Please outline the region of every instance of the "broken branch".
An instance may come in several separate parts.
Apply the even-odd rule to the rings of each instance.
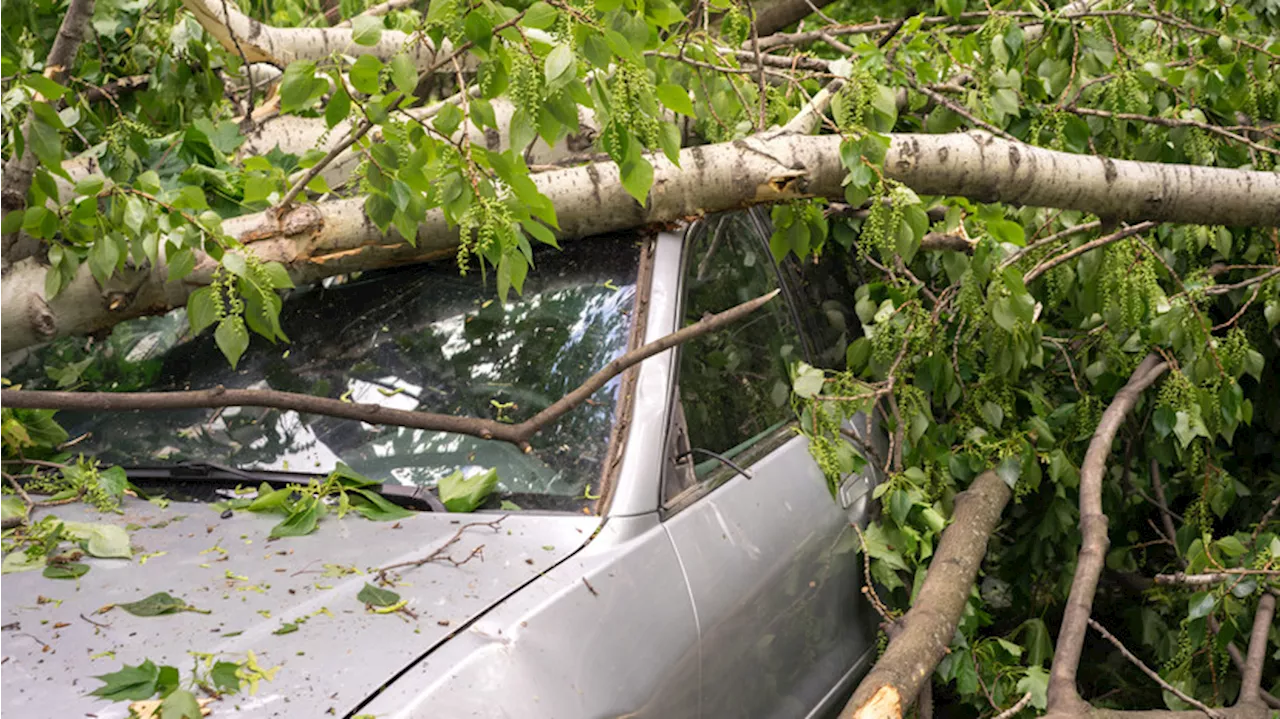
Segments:
[[[508,424],[488,419],[395,409],[375,404],[345,402],[335,399],[275,390],[227,389],[221,386],[205,390],[158,392],[72,392],[0,389],[0,404],[14,408],[95,411],[202,409],[242,406],[287,410],[386,425],[455,433],[510,442],[529,452],[529,441],[533,435],[582,403],[614,377],[647,358],[697,337],[719,329],[750,314],[776,296],[779,290],[774,291],[714,315],[632,350],[613,360],[578,387],[530,419],[518,424]]]

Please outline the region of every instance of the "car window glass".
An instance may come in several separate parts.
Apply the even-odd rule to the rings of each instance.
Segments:
[[[747,317],[719,331],[698,338],[685,345],[680,352],[679,386],[690,447],[716,452],[732,459],[792,418],[787,365],[803,355],[785,298],[778,297]],[[764,294],[779,287],[778,274],[760,229],[747,213],[738,212],[711,218],[694,229],[688,242],[684,282],[683,321],[687,326],[709,313],[715,313]],[[718,461],[695,455],[697,476],[703,476],[718,467]]]
[[[520,422],[548,406],[626,350],[635,298],[639,252],[634,237],[598,238],[538,249],[522,295],[512,294],[505,306],[495,299],[493,272],[486,277],[475,267],[464,277],[451,261],[364,274],[356,279],[295,290],[286,298],[280,320],[290,342],[274,345],[256,336],[234,370],[217,349],[211,331],[188,339],[183,312],[122,323],[105,342],[73,338],[53,343],[7,375],[31,388],[55,389],[62,379],[75,389],[152,390],[227,388],[275,389],[398,408]],[[442,432],[370,425],[341,419],[255,408],[100,414],[60,412],[58,418],[72,435],[89,434],[76,448],[107,462],[129,465],[161,465],[185,460],[214,462],[248,468],[327,473],[340,461],[377,481],[429,486],[456,469],[498,468],[500,492],[521,495],[520,506],[576,509],[601,473],[615,416],[616,380],[535,437],[528,455],[508,443]]]
[[[795,304],[809,342],[814,365],[830,369],[842,369],[845,364],[845,354],[848,343],[861,335],[861,328],[854,306],[855,290],[861,282],[852,252],[829,240],[820,258],[800,261],[790,254],[785,263],[789,284],[795,291]]]

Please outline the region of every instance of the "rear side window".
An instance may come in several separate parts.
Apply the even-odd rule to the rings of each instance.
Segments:
[[[747,317],[719,331],[691,341],[680,350],[679,389],[690,447],[715,452],[732,459],[791,419],[788,364],[805,356],[786,301],[781,295]],[[683,307],[683,325],[693,324],[708,313],[715,313],[764,294],[779,287],[779,274],[767,247],[767,237],[749,213],[737,212],[708,219],[695,228],[687,246]],[[700,478],[719,466],[716,460],[695,455],[696,473]]]

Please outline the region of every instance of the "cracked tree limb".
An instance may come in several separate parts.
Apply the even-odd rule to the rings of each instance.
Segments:
[[[840,715],[841,719],[900,719],[928,681],[950,644],[986,550],[988,539],[998,523],[1013,492],[995,472],[989,471],[978,476],[967,489],[956,498],[953,520],[942,534],[924,582],[912,607],[899,622],[901,628],[877,663],[862,681]]]

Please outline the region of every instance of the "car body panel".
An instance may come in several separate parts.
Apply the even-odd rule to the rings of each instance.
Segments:
[[[323,519],[313,536],[268,542],[269,529],[281,518],[243,513],[224,521],[208,506],[173,501],[165,511],[141,500],[127,500],[123,516],[103,515],[81,505],[68,505],[50,512],[65,520],[143,525],[131,534],[136,553],[149,556],[148,560],[87,559],[92,569],[77,581],[47,579],[37,571],[7,574],[3,579],[4,669],[3,714],[22,717],[127,716],[127,707],[84,695],[99,685],[89,678],[149,659],[190,672],[190,650],[234,657],[253,651],[263,666],[282,666],[274,681],[261,683],[257,695],[234,700],[244,714],[264,717],[317,715],[331,708],[341,717],[455,631],[580,548],[600,525],[600,517],[578,516],[419,513],[394,523],[368,521],[357,516]],[[458,566],[440,560],[398,571],[403,581],[394,588],[418,617],[370,613],[356,597],[374,568],[426,557],[458,536],[443,554],[462,562],[480,545],[482,553]],[[208,613],[187,612],[140,618],[118,609],[96,614],[105,605],[137,601],[157,592],[167,592]],[[333,565],[360,571],[336,577],[323,575]],[[301,619],[298,631],[277,635],[272,633]],[[468,522],[495,522],[494,526],[462,527]]]
[[[656,512],[645,515],[610,519],[590,545],[545,573],[541,579],[480,618],[390,686],[360,711],[390,719],[483,718],[541,719],[615,717],[694,719],[698,716],[699,673],[697,625],[678,559]]]
[[[836,686],[867,650],[874,651],[875,625],[858,600],[862,569],[854,554],[856,535],[845,512],[830,497],[823,476],[808,454],[806,439],[795,436],[749,467],[750,477],[737,475],[665,521],[688,579],[702,636],[703,717],[806,717],[814,708],[814,700]],[[785,426],[779,433],[795,431]]]
[[[632,516],[654,512],[658,508],[663,448],[665,444],[671,384],[675,370],[676,350],[668,350],[647,359],[639,365],[634,401],[623,461],[607,513],[612,517]],[[649,294],[643,343],[652,342],[676,330],[680,295],[678,282],[683,251],[684,233],[662,232],[653,240],[654,250],[651,261],[654,280]]]

